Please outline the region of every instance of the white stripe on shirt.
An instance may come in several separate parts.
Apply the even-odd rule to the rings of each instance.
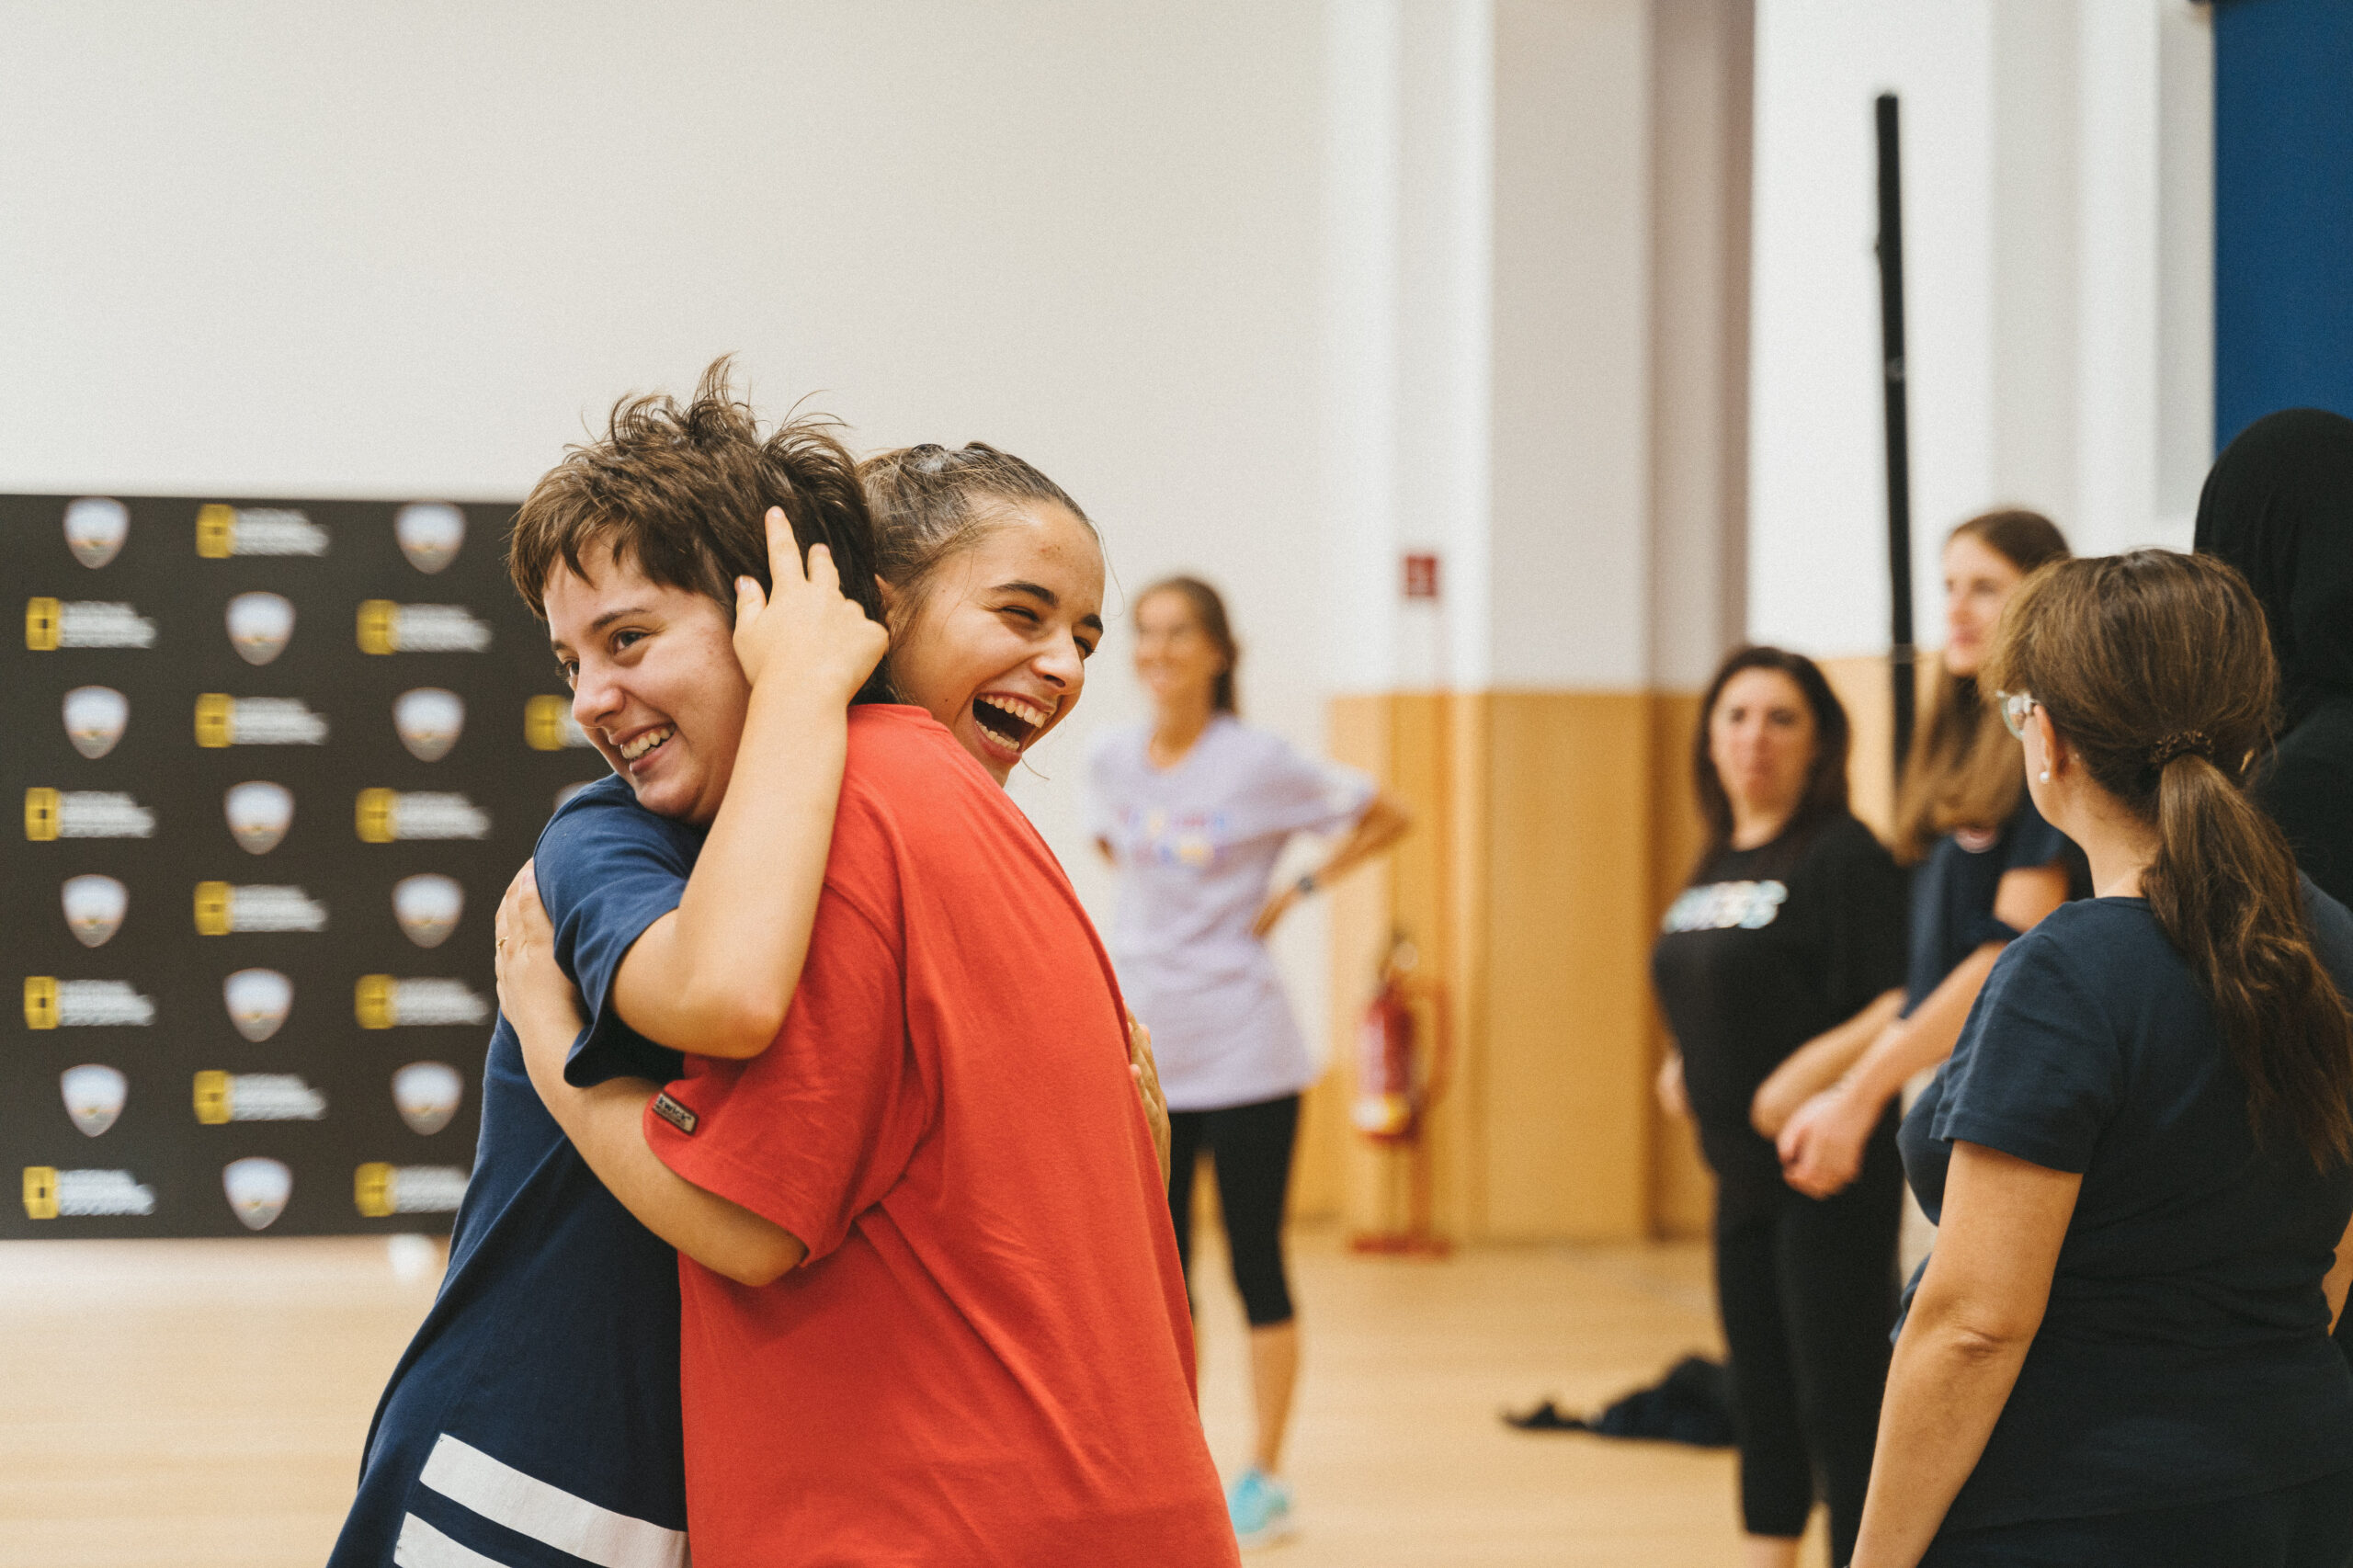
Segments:
[[[687,1535],[597,1506],[506,1464],[444,1432],[439,1437],[419,1479],[424,1484],[497,1524],[604,1568],[688,1568]]]
[[[397,1568],[507,1568],[505,1564],[458,1543],[413,1513],[404,1517],[402,1530],[394,1547],[393,1561]]]

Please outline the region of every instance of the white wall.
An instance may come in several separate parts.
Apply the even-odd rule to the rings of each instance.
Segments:
[[[1888,642],[1871,97],[1890,88],[1902,96],[1915,609],[1920,642],[1941,641],[1937,545],[1954,521],[1995,504],[2024,504],[2050,511],[2086,553],[2188,540],[2190,513],[2211,451],[2199,418],[2211,418],[2211,40],[2205,13],[2186,0],[1758,0],[1751,408],[1750,631],[1758,638],[1838,655],[1881,651]]]
[[[1100,521],[1120,585],[1185,566],[1225,585],[1250,651],[1242,683],[1252,717],[1318,744],[1326,632],[1322,589],[1324,28],[1317,0],[1026,0],[1021,4],[431,4],[7,5],[0,20],[0,489],[515,498],[624,391],[685,387],[716,353],[739,350],[759,405],[776,413],[812,391],[870,446],[986,437],[1040,462]],[[1075,795],[1088,733],[1140,715],[1117,590],[1115,624],[1083,706],[1017,785],[1100,915],[1109,886],[1076,835]],[[1281,946],[1313,1040],[1322,1040],[1319,928],[1308,919]]]
[[[1883,0],[1757,0],[1751,368],[1750,634],[1757,640],[1837,654],[1885,648],[1887,607],[1872,100],[1883,89],[1901,95],[1904,165],[1908,359],[1915,538],[1924,540],[1982,502],[1988,486],[1990,133],[1987,114],[1993,37],[1986,0],[1895,5]],[[1932,551],[1916,549],[1915,603],[1926,619],[1938,603]]]

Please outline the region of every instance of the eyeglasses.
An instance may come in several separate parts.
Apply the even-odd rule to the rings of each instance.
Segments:
[[[2015,738],[2022,738],[2027,717],[2031,710],[2042,705],[2029,693],[1996,692],[1996,696],[2000,715],[2006,730]]]

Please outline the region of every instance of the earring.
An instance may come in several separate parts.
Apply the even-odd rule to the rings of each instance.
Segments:
[[[2046,783],[2051,781],[2051,773],[2047,767],[2040,771],[2039,781]]]

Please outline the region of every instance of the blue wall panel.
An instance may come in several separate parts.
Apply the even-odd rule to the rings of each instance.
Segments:
[[[2292,406],[2321,406],[2353,416],[2353,0],[2223,0],[2215,6],[2215,407],[2217,449],[2264,413]]]

